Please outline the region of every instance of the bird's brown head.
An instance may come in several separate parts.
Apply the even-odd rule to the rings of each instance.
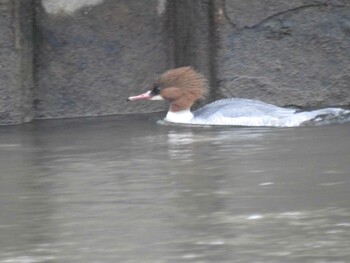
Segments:
[[[206,78],[201,74],[197,72],[191,67],[182,67],[170,70],[169,70],[162,74],[150,90],[145,93],[135,96],[129,97],[128,101],[129,100],[167,100],[171,102],[170,111],[175,112],[190,109],[190,108],[196,100],[204,99],[208,89]]]

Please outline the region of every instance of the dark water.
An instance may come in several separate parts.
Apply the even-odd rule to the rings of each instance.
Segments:
[[[350,262],[350,124],[315,127],[291,128],[194,128],[156,125],[156,116],[127,116],[122,118],[82,119],[59,121],[45,121],[23,126],[0,128],[0,263],[60,262],[64,263],[131,262],[228,262],[267,263]]]

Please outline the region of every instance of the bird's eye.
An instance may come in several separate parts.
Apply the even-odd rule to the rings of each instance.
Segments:
[[[157,95],[160,93],[160,86],[156,85],[155,84],[152,90],[152,94]]]

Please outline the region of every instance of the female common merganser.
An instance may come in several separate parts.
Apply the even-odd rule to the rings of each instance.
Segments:
[[[328,108],[311,111],[297,112],[297,110],[289,108],[283,108],[256,100],[237,98],[231,98],[215,101],[193,112],[189,110],[196,100],[203,99],[207,92],[208,88],[206,78],[201,74],[190,67],[182,67],[167,71],[161,75],[159,79],[154,84],[152,89],[140,95],[128,97],[128,101],[139,100],[166,100],[170,102],[170,107],[165,119],[168,122],[186,124],[213,125],[263,126],[290,127],[298,126],[309,121],[327,117],[331,118],[337,116],[350,113],[349,111],[339,108]]]

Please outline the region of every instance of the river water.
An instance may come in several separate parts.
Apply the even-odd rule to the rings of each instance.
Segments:
[[[153,263],[174,262],[279,263],[301,263],[350,262],[350,124],[294,128],[180,127],[156,124],[159,115],[132,115],[121,117],[41,121],[26,125],[0,128],[0,263],[60,262],[64,263],[131,262]]]

